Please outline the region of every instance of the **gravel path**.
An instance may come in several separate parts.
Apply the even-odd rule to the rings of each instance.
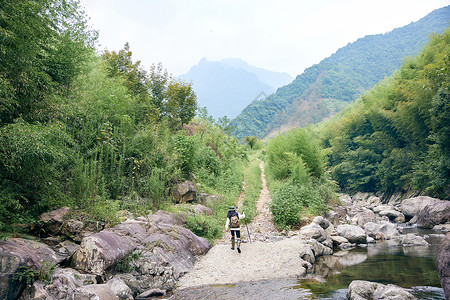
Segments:
[[[180,289],[212,284],[222,284],[235,283],[243,281],[258,280],[276,278],[294,277],[303,275],[306,271],[302,265],[304,261],[299,258],[299,251],[303,244],[299,236],[295,236],[290,238],[286,238],[280,235],[273,224],[273,217],[269,208],[270,196],[265,177],[263,163],[261,163],[262,190],[257,205],[258,214],[248,226],[251,236],[252,243],[249,242],[245,225],[241,231],[243,242],[241,246],[242,254],[231,250],[229,233],[225,233],[223,238],[217,241],[215,246],[197,262],[192,271],[182,277],[179,283]],[[237,206],[241,206],[243,197],[239,198]]]

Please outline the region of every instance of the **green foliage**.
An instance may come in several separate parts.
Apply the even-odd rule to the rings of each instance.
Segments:
[[[0,222],[24,221],[29,216],[23,213],[23,209],[33,211],[33,215],[44,211],[53,205],[62,204],[65,199],[64,191],[67,186],[67,176],[73,163],[74,155],[72,138],[66,133],[62,124],[58,123],[45,125],[31,125],[19,119],[17,122],[0,128],[0,170],[2,194],[1,194],[0,211],[5,212],[0,215]]]
[[[324,158],[318,145],[317,139],[310,130],[304,129],[294,129],[269,141],[266,154],[267,162],[267,178],[270,186],[272,202],[271,207],[275,222],[279,227],[286,228],[299,225],[303,217],[308,217],[312,215],[316,215],[327,210],[327,205],[336,201],[335,187],[330,181],[325,174],[324,165]]]
[[[215,239],[219,238],[222,231],[223,224],[218,220],[211,216],[199,215],[192,214],[187,216],[187,227],[195,234],[202,237],[208,239],[212,244]]]
[[[322,176],[324,171],[323,158],[321,150],[312,138],[311,134],[305,129],[296,129],[276,137],[268,142],[267,151],[267,162],[271,173],[275,179],[285,179],[292,175],[294,165],[297,167],[295,172],[300,172],[300,170],[307,170],[309,174],[318,178]]]
[[[358,98],[361,94],[370,89],[378,82],[391,74],[401,66],[403,58],[409,56],[417,54],[426,42],[429,34],[436,32],[442,33],[448,26],[450,7],[444,7],[434,11],[418,21],[384,34],[370,35],[350,43],[319,63],[308,68],[291,83],[280,88],[275,93],[260,101],[255,101],[246,107],[231,123],[233,127],[233,135],[241,139],[246,136],[257,136],[261,138],[265,137],[281,128],[303,127],[309,124],[317,123],[328,118]]]
[[[18,270],[15,274],[14,279],[18,281],[24,281],[28,285],[32,284],[38,280],[43,282],[46,284],[51,284],[53,280],[53,276],[55,269],[55,265],[52,264],[46,261],[42,261],[40,267],[36,269],[34,268],[30,268],[22,266]]]
[[[134,267],[133,263],[137,260],[141,258],[143,254],[143,251],[134,251],[134,252],[127,256],[123,258],[117,263],[115,267],[118,272],[123,273],[129,273],[133,271],[133,267]]]
[[[47,121],[55,112],[55,106],[51,99],[57,92],[66,90],[82,70],[87,57],[92,53],[91,46],[95,40],[95,34],[87,29],[86,20],[84,14],[80,9],[77,1],[55,1],[47,0],[37,1],[25,0],[23,1],[3,1],[0,10],[0,37],[2,41],[0,45],[0,86],[2,86],[2,100],[0,106],[0,123],[12,123],[16,118],[20,117],[27,121]]]
[[[429,44],[417,57],[408,59],[397,74],[379,84],[338,117],[328,123],[322,131],[322,144],[327,148],[328,160],[333,178],[338,181],[342,190],[349,191],[383,192],[387,195],[398,192],[424,192],[432,196],[448,198],[450,189],[449,172],[450,168],[449,161],[450,149],[448,140],[450,115],[448,107],[450,102],[448,90],[450,79],[449,64],[450,42],[448,28],[443,34],[431,36]]]
[[[4,42],[0,46],[0,145],[0,231],[9,231],[19,227],[13,224],[32,222],[40,213],[66,205],[86,211],[90,218],[113,224],[119,222],[118,211],[129,210],[139,216],[172,204],[171,194],[175,184],[188,179],[194,181],[200,191],[222,195],[224,200],[216,206],[221,213],[238,197],[244,176],[245,150],[239,142],[225,133],[227,119],[220,124],[203,119],[192,120],[196,111],[196,96],[190,84],[173,80],[161,64],[151,66],[147,72],[138,61],[134,63],[129,45],[118,51],[105,51],[101,56],[95,55],[91,47],[96,35],[87,30],[83,12],[79,9],[77,1],[7,1],[0,9],[0,37]],[[216,236],[210,229],[206,229],[205,235]]]
[[[245,211],[246,217],[244,221],[246,223],[251,222],[256,213],[256,204],[258,200],[261,193],[262,184],[260,164],[261,162],[257,157],[258,153],[253,153],[249,159],[249,164],[245,170],[245,182],[244,199],[243,204],[242,211]]]
[[[296,225],[300,225],[302,215],[316,215],[327,210],[326,199],[320,192],[321,186],[315,186],[311,184],[299,184],[295,182],[286,182],[275,188],[272,194],[272,199],[271,208],[274,218],[275,223],[282,228],[288,228]]]

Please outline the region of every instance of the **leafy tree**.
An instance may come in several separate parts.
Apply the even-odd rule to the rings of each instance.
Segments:
[[[132,62],[132,53],[129,45],[127,42],[122,49],[117,52],[105,50],[102,55],[103,60],[106,62],[106,69],[109,76],[114,77],[122,77],[124,80],[124,84],[129,90],[132,95],[135,96],[143,102],[148,101],[149,95],[147,88],[148,82],[148,77],[146,71],[141,66],[141,61]]]
[[[197,104],[196,99],[196,95],[192,88],[192,84],[177,81],[173,81],[168,84],[166,93],[167,101],[167,113],[170,118],[175,122],[180,122],[180,128],[182,128],[183,124],[187,124],[195,115],[196,108]]]
[[[79,8],[78,2],[68,0],[56,1],[46,0],[38,1],[26,0],[22,1],[14,0],[1,1],[0,12],[0,37],[2,41],[0,45],[0,85],[5,89],[2,89],[2,101],[0,105],[0,123],[11,123],[16,118],[20,116],[25,120],[36,121],[47,121],[55,105],[50,100],[52,93],[62,88],[67,88],[79,73],[84,62],[89,55],[88,47],[92,45],[95,40],[95,34],[87,29],[84,13]]]
[[[244,138],[244,139],[247,144],[250,148],[251,149],[253,149],[256,144],[258,140],[259,139],[255,136],[247,136],[245,137]]]

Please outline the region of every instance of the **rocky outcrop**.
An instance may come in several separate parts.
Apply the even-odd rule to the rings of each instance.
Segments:
[[[77,288],[87,285],[97,284],[97,279],[95,275],[81,273],[71,268],[56,268],[52,278],[52,282],[49,286],[48,282],[38,281],[27,287],[20,299],[22,300],[41,299],[70,300],[72,296]]]
[[[167,212],[159,211],[155,215],[151,215],[148,219],[144,218],[140,218],[124,222],[113,228],[107,229],[83,239],[82,243],[73,260],[73,266],[77,269],[90,273],[100,275],[136,250],[142,251],[143,256],[147,254],[152,257],[152,260],[163,265],[173,266],[174,270],[177,274],[183,274],[192,268],[196,255],[201,255],[206,253],[211,247],[208,241],[195,235],[189,230],[183,227],[181,217]]]
[[[177,184],[174,189],[173,193],[173,197],[176,203],[181,203],[192,202],[196,200],[197,193],[194,184],[190,181],[185,181],[185,182]]]
[[[17,299],[21,295],[21,300],[42,299],[54,300],[95,299],[133,299],[137,297],[145,298],[157,294],[162,295],[174,288],[178,279],[193,267],[196,256],[205,254],[211,247],[208,241],[195,235],[189,230],[182,226],[185,222],[185,217],[158,210],[157,214],[126,221],[112,228],[106,229],[84,238],[79,246],[69,241],[60,242],[56,238],[53,247],[55,251],[45,244],[31,240],[15,239],[0,242],[0,299]],[[71,264],[74,268],[60,268],[66,266],[68,259],[73,254]],[[56,215],[52,215],[48,220],[54,220]],[[30,268],[36,270],[29,273]],[[20,276],[23,271],[28,272]],[[64,227],[64,222],[59,224]]]
[[[418,227],[425,228],[432,228],[436,225],[440,224],[444,224],[450,220],[450,201],[444,200],[437,200],[431,205],[426,206],[418,213],[417,218],[417,223]]]
[[[33,279],[32,273],[36,273],[40,270],[50,269],[55,265],[60,263],[67,258],[58,254],[45,244],[36,241],[17,238],[12,238],[5,241],[0,241],[0,299],[17,299],[21,294],[27,284],[27,280]],[[35,270],[31,272],[28,270]]]
[[[417,299],[416,297],[407,291],[407,290],[392,284],[384,285],[379,283],[359,280],[356,280],[351,282],[349,286],[347,295],[348,299],[353,300],[369,300],[388,299],[409,300],[413,300]]]
[[[401,209],[402,213],[408,218],[411,218],[418,215],[420,211],[424,209],[426,207],[432,205],[438,201],[443,201],[438,199],[426,196],[417,196],[419,197],[415,197],[402,200],[401,205]]]
[[[439,246],[437,254],[437,268],[441,283],[445,293],[446,299],[450,299],[450,233],[447,233],[445,237],[442,240]]]

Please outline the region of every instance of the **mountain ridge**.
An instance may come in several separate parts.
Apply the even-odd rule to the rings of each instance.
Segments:
[[[249,104],[253,101],[260,98],[261,94],[269,95],[275,92],[278,87],[292,81],[293,77],[286,73],[277,72],[271,71],[253,66],[238,58],[227,58],[217,61],[210,61],[205,58],[203,58],[185,74],[178,76],[179,79],[192,82],[194,91],[196,92],[199,106],[207,108],[209,114],[216,118],[226,116],[230,118],[234,118]]]
[[[428,35],[433,32],[441,33],[449,26],[450,12],[450,5],[434,11],[417,21],[385,33],[365,36],[339,49],[333,54],[307,69],[290,83],[280,88],[273,94],[261,101],[256,101],[247,106],[230,124],[234,127],[233,135],[239,138],[254,135],[263,138],[294,127],[302,127],[309,123],[317,123],[333,115],[338,112],[349,103],[351,103],[381,80],[390,75],[399,68],[404,58],[418,53],[428,40]]]

